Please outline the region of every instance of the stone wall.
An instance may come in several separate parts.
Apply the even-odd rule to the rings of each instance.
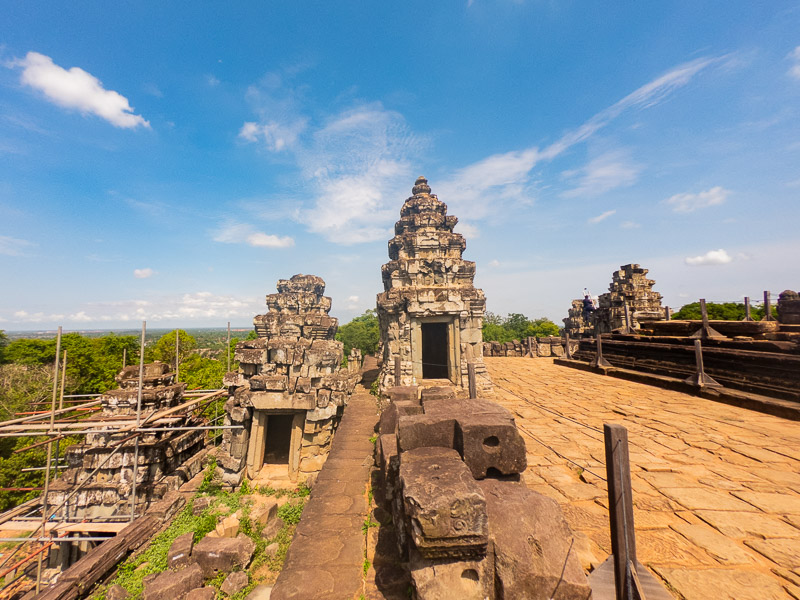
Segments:
[[[779,296],[777,305],[778,319],[782,324],[792,325],[796,325],[800,324],[800,294],[791,290],[784,290]]]
[[[514,340],[510,342],[483,342],[483,355],[487,357],[523,357],[531,355],[527,338],[523,340]],[[565,356],[565,339],[557,336],[530,338],[534,357],[548,357],[552,356],[559,357]],[[570,344],[572,349],[577,350],[578,345],[577,341],[571,339]]]
[[[456,386],[467,386],[467,364],[471,361],[475,363],[479,393],[490,393],[492,385],[482,360],[482,326],[486,300],[482,291],[474,287],[475,263],[461,259],[466,243],[462,235],[454,232],[457,218],[447,214],[447,206],[432,193],[424,176],[416,180],[412,193],[401,209],[401,218],[395,225],[395,235],[389,243],[389,262],[382,266],[383,293],[377,296],[377,310],[381,333],[382,370],[380,376],[381,389],[396,385],[407,385],[421,380],[425,376],[422,343],[423,329],[437,323],[443,324],[447,333],[447,357],[437,361],[447,379]],[[394,372],[396,356],[401,358],[401,376],[397,381]]]
[[[334,339],[338,326],[337,320],[327,315],[332,299],[323,296],[325,284],[321,278],[311,275],[296,275],[288,280],[280,280],[277,285],[278,293],[268,295],[266,301],[270,312],[253,318],[258,338],[237,343],[234,356],[239,363],[239,371],[226,374],[225,384],[229,389],[229,398],[225,406],[225,425],[243,425],[243,430],[225,430],[218,465],[223,468],[224,481],[237,486],[245,473],[254,478],[262,467],[269,434],[269,416],[292,415],[292,428],[287,469],[293,479],[304,480],[320,470],[329,452],[334,432],[344,407],[360,377],[358,372],[342,369],[343,344]]]

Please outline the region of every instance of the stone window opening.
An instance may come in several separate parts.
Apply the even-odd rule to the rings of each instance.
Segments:
[[[265,448],[263,460],[263,464],[281,464],[288,465],[290,460],[291,448],[291,440],[294,415],[290,414],[273,414],[267,416],[265,440]]]

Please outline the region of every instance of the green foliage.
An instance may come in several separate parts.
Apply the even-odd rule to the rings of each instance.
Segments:
[[[173,520],[166,530],[154,538],[144,552],[130,558],[119,567],[116,577],[112,580],[111,584],[119,584],[128,591],[132,598],[138,598],[143,593],[143,581],[146,576],[153,573],[159,573],[167,569],[167,556],[169,548],[176,538],[191,531],[195,533],[194,537],[196,541],[200,539],[215,528],[217,519],[212,508],[208,508],[199,515],[195,516],[192,512],[192,505],[188,504]],[[106,595],[102,593],[101,598]]]
[[[222,361],[211,358],[204,358],[197,354],[192,354],[180,364],[180,380],[187,383],[187,389],[218,389],[222,387],[222,380],[226,371],[226,364]]]
[[[706,302],[706,305],[709,319],[714,320],[737,321],[744,319],[745,315],[745,304],[733,302],[719,303]],[[674,320],[700,320],[702,316],[699,302],[695,302],[682,306],[680,310],[674,313],[671,318]],[[761,320],[764,315],[764,306],[751,306],[751,317],[756,320]],[[772,311],[773,317],[777,318],[777,311],[776,307],[772,307]]]
[[[189,357],[197,346],[197,342],[195,338],[182,329],[178,329],[170,332],[162,336],[152,348],[146,350],[146,361],[150,362],[156,360],[170,364],[174,369],[175,361],[176,331],[179,338],[179,359],[182,364]]]
[[[351,348],[359,348],[364,356],[373,354],[377,352],[380,336],[379,325],[375,310],[370,309],[360,316],[355,318],[348,323],[340,327],[336,335],[336,339],[343,342],[345,355],[349,355]]]
[[[0,364],[3,364],[4,360],[4,352],[5,348],[8,344],[8,337],[3,330],[0,330]]]
[[[371,528],[379,526],[379,523],[372,520],[371,516],[368,516],[362,525],[362,533],[366,536]]]
[[[303,500],[298,502],[288,502],[280,507],[278,510],[278,517],[282,519],[287,525],[295,525],[299,523],[304,506]]]
[[[543,337],[559,335],[559,327],[547,318],[542,318],[531,320],[519,313],[510,313],[505,319],[492,313],[487,313],[484,319],[482,331],[483,341],[490,341],[507,342],[515,340],[522,340],[528,337]]]
[[[380,384],[379,379],[376,378],[372,383],[370,387],[370,394],[376,397],[380,397]]]
[[[121,336],[110,334],[100,337],[85,337],[77,333],[69,333],[62,336],[62,350],[67,352],[67,373],[66,393],[101,393],[116,387],[115,376],[122,368],[123,353],[127,350],[127,361],[129,365],[138,360],[139,342],[135,336]],[[3,353],[6,362],[31,366],[53,365],[55,360],[56,339],[32,339],[22,338],[10,342]]]
[[[201,483],[198,488],[198,492],[216,494],[221,490],[221,482],[216,472],[217,466],[216,458],[212,458],[207,466]]]

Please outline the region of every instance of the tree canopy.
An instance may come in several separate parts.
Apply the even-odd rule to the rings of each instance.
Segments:
[[[488,311],[484,317],[483,330],[483,341],[491,341],[506,342],[514,340],[521,340],[527,337],[543,337],[559,335],[559,327],[547,318],[529,319],[524,315],[519,313],[511,313],[505,318]]]
[[[744,319],[745,315],[745,304],[733,302],[719,303],[707,302],[706,304],[709,320],[716,320],[738,321]],[[700,320],[702,317],[699,301],[682,306],[680,310],[674,313],[671,318],[675,320]],[[751,306],[751,317],[756,320],[761,320],[764,315],[764,310],[763,306]],[[777,317],[777,312],[775,307],[772,308],[773,316]]]
[[[348,323],[340,327],[336,335],[336,339],[343,342],[345,356],[349,355],[351,348],[359,348],[365,356],[377,352],[380,336],[378,320],[374,309],[370,309],[360,316],[356,317]]]
[[[145,355],[148,362],[157,360],[169,364],[174,370],[175,364],[176,331],[179,339],[179,359],[182,364],[193,352],[197,347],[197,342],[195,338],[182,329],[176,329],[162,336],[152,348],[146,349]]]

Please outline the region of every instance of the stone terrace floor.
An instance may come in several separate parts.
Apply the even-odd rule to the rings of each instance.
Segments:
[[[675,392],[555,365],[547,358],[484,358],[496,388],[495,400],[514,412],[528,449],[528,468],[524,476],[528,487],[558,500],[580,542],[578,546],[584,566],[600,564],[610,552],[606,483],[587,471],[605,476],[602,423],[620,423],[628,429],[629,437],[638,559],[665,581],[673,593],[688,600],[766,600],[790,598],[800,600],[800,423]],[[596,429],[590,429],[542,409],[556,412]],[[579,464],[584,470],[557,455],[553,450]]]

